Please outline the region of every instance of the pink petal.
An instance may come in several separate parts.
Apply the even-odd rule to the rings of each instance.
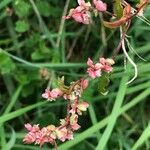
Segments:
[[[26,125],[25,123],[25,128],[29,131],[33,130],[32,129],[32,125],[28,123]]]
[[[93,66],[93,61],[89,58],[88,57],[87,65],[91,67]]]
[[[72,16],[75,21],[78,22],[82,23],[83,21],[82,14],[80,13],[74,13]]]
[[[78,4],[80,5],[84,5],[85,3],[85,1],[83,0],[77,0]]]
[[[86,111],[89,106],[90,105],[86,102],[80,102],[77,107],[78,109],[82,111]]]
[[[72,125],[71,124],[71,128],[74,130],[78,130],[81,126],[76,123]]]
[[[95,6],[98,11],[102,12],[107,10],[107,6],[105,2],[104,4],[101,0],[93,0],[93,2]]]
[[[88,86],[88,80],[84,79],[83,79],[80,84],[82,85],[80,86],[84,89],[86,89]]]

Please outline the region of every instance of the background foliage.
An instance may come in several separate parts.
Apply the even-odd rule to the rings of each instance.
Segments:
[[[64,6],[67,5],[67,1],[51,0],[1,0],[0,5],[0,109],[0,149],[5,150],[10,149],[14,150],[25,149],[29,149],[34,150],[39,148],[33,145],[23,145],[22,140],[25,133],[24,124],[29,122],[46,126],[49,124],[57,124],[60,118],[65,117],[65,102],[60,100],[53,103],[46,102],[41,98],[41,94],[47,86],[55,87],[57,77],[65,75],[66,80],[66,84],[77,79],[85,74],[87,57],[96,59],[100,56],[111,57],[111,56],[119,41],[119,29],[112,30],[104,28],[100,23],[102,17],[94,19],[92,25],[82,25],[70,20],[63,24],[61,19],[64,12]],[[150,142],[148,138],[150,136],[149,127],[150,102],[148,97],[150,94],[150,62],[150,45],[149,41],[150,37],[150,27],[137,18],[132,21],[131,27],[128,33],[130,37],[130,41],[138,54],[144,58],[146,62],[140,59],[132,51],[128,51],[138,66],[138,78],[132,83],[127,86],[125,83],[133,76],[133,68],[128,67],[124,73],[124,58],[121,50],[115,60],[116,64],[113,73],[110,78],[109,93],[105,97],[98,92],[98,86],[96,82],[91,82],[90,86],[85,92],[83,98],[91,104],[87,114],[81,116],[79,124],[83,127],[75,135],[74,141],[70,141],[63,144],[58,142],[60,150],[71,149],[71,150],[78,149],[82,150],[87,149],[91,150],[96,148],[102,137],[104,144],[109,139],[106,149],[110,150],[125,150],[136,149],[141,145],[140,150],[150,150]],[[150,9],[148,8],[145,13],[145,16],[150,19]],[[69,2],[69,8],[76,6],[76,1]],[[110,125],[114,123],[115,127],[112,133],[110,131]],[[51,145],[46,145],[41,149],[47,149]],[[108,7],[113,8],[108,0]],[[106,125],[108,130],[103,134]],[[135,5],[135,1],[130,1],[131,4]],[[107,16],[102,16],[107,20]],[[120,106],[122,100],[123,105]]]

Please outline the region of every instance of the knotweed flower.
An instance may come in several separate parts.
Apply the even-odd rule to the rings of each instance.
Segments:
[[[107,10],[107,6],[105,2],[104,4],[101,0],[93,0],[93,2],[97,11],[103,12]]]
[[[90,11],[89,11],[91,7],[91,6],[90,2],[85,3],[85,1],[83,0],[78,0],[78,2],[79,6],[75,8],[70,9],[68,16],[64,16],[64,19],[68,19],[72,18],[77,22],[85,24],[89,24],[91,22],[91,18]]]
[[[103,64],[102,65],[102,68],[101,69],[106,72],[108,73],[112,72],[113,68],[110,66],[114,64],[114,61],[111,59],[99,58],[99,63]]]
[[[113,63],[115,62],[111,59],[99,58],[99,62],[95,64],[93,62],[90,58],[88,58],[87,65],[88,65],[87,72],[92,79],[95,79],[96,77],[100,77],[102,72],[103,72],[103,71],[108,73],[112,72],[113,69],[111,65],[115,64]]]
[[[29,124],[26,124],[25,126],[28,131],[29,131],[26,135],[23,140],[24,143],[29,144],[34,143],[40,145],[40,147],[45,143],[49,143],[54,144],[54,140],[56,139],[56,133],[53,131],[55,131],[55,127],[53,125],[50,129],[50,126],[42,128],[41,130],[38,126],[39,125],[33,125],[33,126]]]
[[[57,100],[55,99],[63,95],[63,92],[58,88],[56,88],[50,91],[49,89],[47,89],[44,91],[46,92],[42,94],[42,97],[50,101]]]
[[[102,65],[103,64],[99,63],[94,64],[92,60],[89,58],[88,59],[87,63],[88,67],[87,72],[92,79],[96,79],[94,78],[102,76],[101,75],[101,71]]]

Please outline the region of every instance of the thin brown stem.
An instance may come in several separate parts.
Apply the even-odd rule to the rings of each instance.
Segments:
[[[54,144],[55,150],[58,150],[58,147],[56,141],[54,141]]]

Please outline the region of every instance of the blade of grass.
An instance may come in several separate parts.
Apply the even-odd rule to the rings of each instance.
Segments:
[[[150,136],[150,121],[148,125],[149,126],[147,126],[139,138],[136,142],[131,149],[132,150],[137,150],[143,143],[144,145],[144,143]]]
[[[146,83],[141,84],[131,87],[129,87],[126,91],[126,95],[136,92],[137,92],[143,89],[150,87],[150,82],[146,82]],[[112,98],[116,96],[117,94],[117,92],[113,92],[115,93],[111,93],[105,96],[101,97],[98,96],[98,97],[93,98],[94,103],[95,101],[99,101],[105,99]]]
[[[19,149],[32,150],[39,150],[39,147],[37,146],[23,145],[19,144],[15,144],[13,147],[15,150],[15,148]],[[47,148],[43,148],[43,146],[41,150],[47,150]]]
[[[21,115],[22,115],[27,112],[38,107],[38,106],[42,106],[48,103],[44,101],[45,102],[40,102],[36,104],[31,105],[27,107],[19,109],[19,110],[6,114],[0,117],[0,122],[1,124],[7,121],[15,118]]]
[[[1,143],[0,141],[1,145],[0,143],[2,150],[4,150],[5,144],[6,146],[6,142],[5,131],[3,123],[2,126],[0,123],[0,137],[1,141],[0,139]]]
[[[19,96],[22,89],[23,85],[19,85],[19,86],[13,95],[9,103],[9,104],[5,110],[3,115],[6,114],[8,114],[11,110],[15,104]]]
[[[16,138],[16,134],[14,130],[11,126],[9,126],[12,132],[11,137],[10,135],[10,140],[5,144],[3,150],[11,150],[14,144],[15,144]]]
[[[106,126],[109,120],[109,116],[105,118],[93,126],[89,128],[83,132],[79,134],[79,135],[74,138],[74,140],[66,142],[67,143],[62,144],[57,148],[60,150],[67,150],[75,145],[89,137],[95,132],[101,129]],[[118,115],[121,115],[122,114],[134,106],[141,101],[146,97],[149,95],[150,95],[150,88],[148,88],[145,90],[131,101],[125,105],[121,108]]]
[[[49,102],[45,101],[44,102],[40,102],[26,107],[24,108],[22,108],[13,112],[6,114],[0,117],[0,122],[1,124],[5,122],[15,118],[21,115],[22,115],[27,112],[40,106],[40,107],[45,105]],[[49,107],[59,106],[65,103],[59,102],[57,103],[53,103],[49,104]]]
[[[99,149],[103,150],[105,147],[110,137],[114,127],[117,120],[120,108],[123,102],[124,97],[126,92],[127,86],[126,84],[128,80],[129,76],[124,75],[122,78],[119,88],[119,91],[118,91],[114,106],[109,118],[108,124],[96,148],[96,150],[101,150]]]
[[[0,52],[3,52],[4,53],[15,60],[16,60],[28,66],[29,68],[29,66],[32,67],[41,68],[41,67],[56,68],[67,68],[78,67],[76,68],[80,67],[84,67],[87,65],[84,63],[32,63],[25,60],[21,58],[15,56],[5,51],[0,48]]]
[[[89,110],[90,117],[93,125],[97,123],[98,122],[96,116],[96,114],[94,108],[92,104],[91,103],[88,110]],[[96,134],[98,142],[99,140],[99,139],[101,136],[100,132],[97,132]]]

